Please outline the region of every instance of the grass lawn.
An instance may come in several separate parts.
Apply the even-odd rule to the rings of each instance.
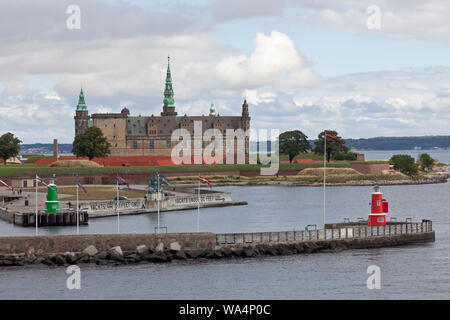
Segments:
[[[168,166],[121,167],[107,167],[85,168],[69,168],[27,165],[0,165],[0,178],[4,177],[25,176],[33,177],[37,174],[41,177],[49,177],[53,174],[60,176],[73,176],[77,174],[81,176],[91,175],[98,175],[136,173],[144,173],[148,174],[154,172],[166,173],[201,172],[254,171],[258,171],[264,166],[256,164],[224,164],[222,165],[190,165]],[[323,167],[323,163],[293,163],[291,164],[280,164],[279,170],[301,170],[305,168]],[[331,162],[326,166],[333,167],[349,167],[350,163],[345,161]]]
[[[117,194],[115,186],[89,186],[84,188],[88,191],[88,195],[85,194],[82,189],[79,189],[79,200],[111,200],[115,198]],[[76,200],[76,187],[58,187],[57,191],[59,195],[63,194],[68,195],[72,195],[74,196],[61,198],[59,200],[63,201],[67,201]],[[129,190],[125,187],[121,186],[119,193],[120,196],[124,196],[130,199],[135,198],[143,198],[145,194],[144,192],[140,192]],[[38,188],[38,192],[47,192],[47,188]],[[36,190],[33,188],[26,189],[22,189],[25,191],[32,192]]]

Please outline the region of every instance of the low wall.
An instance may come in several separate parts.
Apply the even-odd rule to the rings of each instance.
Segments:
[[[432,229],[432,221],[428,220],[424,220],[420,223],[406,222],[400,222],[378,227],[369,227],[366,225],[356,225],[349,223],[346,227],[334,228],[328,228],[324,230],[304,230],[294,231],[272,232],[240,233],[218,234],[216,236],[218,245],[228,246],[266,244],[291,243],[310,241],[344,240],[355,239],[371,239],[381,237],[397,237],[428,233],[433,235],[434,241],[434,232]]]
[[[149,248],[155,248],[160,241],[167,247],[172,242],[177,241],[183,249],[213,249],[216,244],[216,237],[214,233],[179,233],[177,234],[106,234],[84,235],[33,236],[7,237],[0,237],[0,254],[23,253],[32,253],[40,251],[46,253],[81,252],[89,245],[93,245],[100,251],[105,251],[115,246],[119,246],[124,250],[135,250],[138,245],[146,244]]]

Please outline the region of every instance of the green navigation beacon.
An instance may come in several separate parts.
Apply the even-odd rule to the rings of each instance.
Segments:
[[[59,213],[59,203],[57,200],[57,190],[56,186],[54,182],[54,177],[50,179],[50,182],[47,187],[47,201],[45,202],[46,208],[46,213]]]

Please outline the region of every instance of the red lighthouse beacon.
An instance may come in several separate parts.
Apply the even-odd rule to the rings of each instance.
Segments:
[[[374,185],[374,192],[372,193],[371,212],[368,217],[368,227],[386,226],[386,213],[388,213],[388,202],[382,198],[382,194],[378,185]]]

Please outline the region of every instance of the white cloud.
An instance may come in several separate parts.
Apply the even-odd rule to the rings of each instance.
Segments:
[[[225,85],[236,88],[241,87],[252,88],[270,85],[283,88],[290,87],[304,87],[311,86],[317,83],[319,78],[313,71],[310,63],[300,52],[296,47],[294,42],[286,34],[273,30],[269,36],[262,33],[258,33],[254,41],[254,50],[250,56],[241,55],[239,56],[231,56],[224,59],[217,65],[217,71],[218,75],[223,81]]]
[[[248,103],[252,104],[256,106],[260,103],[269,103],[274,102],[278,95],[274,92],[263,92],[261,93],[257,91],[259,90],[245,90],[244,92],[244,96],[248,102]]]
[[[450,40],[450,24],[448,23],[450,16],[450,7],[447,0],[423,0],[399,1],[379,0],[375,2],[371,0],[331,0],[318,2],[311,0],[304,0],[297,3],[307,9],[300,16],[302,22],[308,24],[336,30],[337,29],[356,34],[373,35],[377,36],[380,35],[396,39],[420,38],[425,39],[432,38]],[[367,14],[366,10],[370,5],[375,5],[379,7],[381,11],[381,29],[367,29],[366,21],[371,14]]]

